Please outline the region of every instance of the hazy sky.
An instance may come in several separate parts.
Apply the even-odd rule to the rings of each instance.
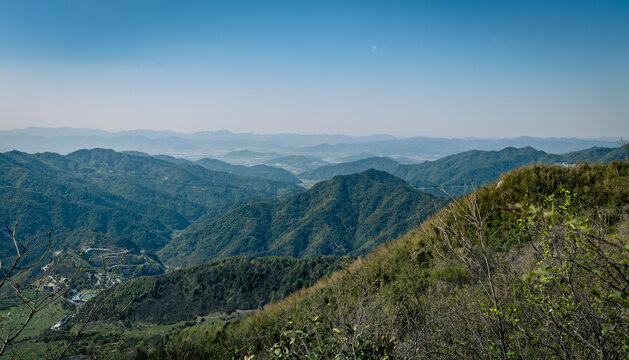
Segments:
[[[99,128],[108,130],[163,129],[185,132],[226,129],[237,132],[280,133],[339,133],[357,135],[387,133],[400,136],[505,137],[524,135],[593,137],[629,135],[629,1],[443,1],[243,1],[68,1],[0,0],[0,129],[10,129],[31,126]]]

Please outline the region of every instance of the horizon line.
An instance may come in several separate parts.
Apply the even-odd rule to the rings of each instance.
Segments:
[[[21,128],[0,129],[0,133],[7,132],[14,132],[30,130],[71,130],[94,131],[103,132],[111,134],[119,134],[137,132],[171,133],[178,135],[194,135],[206,133],[227,133],[235,135],[277,136],[334,136],[356,138],[383,137],[390,137],[395,140],[418,138],[447,139],[459,139],[463,140],[467,139],[478,140],[502,140],[524,138],[551,139],[607,140],[610,141],[617,140],[621,141],[625,139],[623,136],[576,137],[559,136],[539,136],[524,134],[526,135],[495,137],[479,137],[471,136],[465,137],[424,135],[400,136],[384,133],[377,133],[366,135],[353,135],[337,133],[295,133],[291,132],[267,133],[243,132],[236,132],[228,129],[212,130],[203,130],[191,132],[185,132],[166,129],[157,129],[139,128],[127,130],[108,130],[100,128],[80,128],[68,126],[53,127],[37,126],[29,126]]]

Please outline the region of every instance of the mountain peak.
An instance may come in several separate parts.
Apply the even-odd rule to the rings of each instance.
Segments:
[[[382,171],[391,171],[401,164],[387,157],[371,157],[355,161],[333,165],[323,166],[307,172],[300,174],[301,178],[313,180],[322,180],[331,178],[337,175],[344,175],[362,172],[368,169],[374,169]]]
[[[340,175],[317,184],[308,190],[282,198],[242,204],[216,217],[203,218],[190,227],[195,230],[183,234],[165,247],[161,254],[177,265],[197,263],[225,256],[240,255],[258,256],[279,255],[306,257],[320,254],[329,255],[362,255],[389,239],[394,238],[416,226],[437,208],[444,204],[445,200],[412,188],[402,180],[386,172],[373,169],[369,169],[360,173],[348,175]]]
[[[370,180],[390,184],[405,184],[405,181],[385,171],[379,170],[372,168],[370,168],[358,174],[359,175],[365,177]]]

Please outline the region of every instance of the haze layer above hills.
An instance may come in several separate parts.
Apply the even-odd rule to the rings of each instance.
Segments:
[[[509,139],[456,139],[421,137],[397,138],[387,135],[380,135],[356,137],[340,135],[303,135],[291,134],[263,135],[223,131],[186,134],[167,131],[138,130],[113,133],[99,130],[64,128],[29,128],[25,129],[0,131],[0,151],[18,150],[28,152],[51,151],[61,153],[67,153],[81,149],[98,147],[109,148],[119,151],[129,150],[145,152],[151,154],[165,154],[195,160],[206,157],[248,164],[259,164],[278,156],[291,155],[307,155],[314,156],[327,160],[340,161],[348,156],[363,154],[373,154],[381,156],[406,157],[418,161],[450,155],[470,150],[498,150],[509,146],[520,147],[531,146],[539,150],[560,154],[596,146],[603,147],[613,147],[618,146],[616,139],[609,138],[593,139],[520,137]],[[260,156],[256,158],[249,156],[227,159],[221,157],[234,150],[249,150],[257,152]]]

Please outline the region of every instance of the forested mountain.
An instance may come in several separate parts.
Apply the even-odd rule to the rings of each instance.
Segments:
[[[18,223],[18,233],[24,240],[52,231],[57,246],[84,245],[82,239],[75,233],[84,228],[111,238],[127,236],[142,249],[157,250],[169,241],[174,230],[182,230],[207,211],[253,196],[270,197],[301,189],[291,184],[255,178],[247,178],[209,170],[197,165],[175,164],[150,157],[142,157],[101,149],[77,151],[66,156],[52,153],[28,154],[15,151],[0,154],[0,217],[9,224]],[[8,236],[6,232],[2,232],[3,239]]]
[[[458,199],[414,230],[307,289],[248,317],[215,328],[199,325],[171,335],[156,348],[139,350],[137,358],[198,358],[217,359],[255,355],[256,359],[277,358],[287,353],[294,357],[331,358],[360,353],[365,358],[523,358],[626,359],[629,346],[629,291],[627,287],[629,230],[627,223],[629,204],[629,162],[613,162],[609,164],[583,165],[571,167],[536,165],[514,171],[503,177],[499,183],[487,186]]]
[[[370,157],[364,159],[333,165],[324,166],[299,174],[299,178],[310,180],[326,180],[338,175],[346,175],[364,171],[371,168],[383,171],[390,172],[400,165],[399,163],[389,158],[383,157]]]
[[[261,164],[252,166],[236,165],[216,159],[204,158],[194,161],[167,155],[150,155],[142,152],[134,151],[126,151],[122,153],[145,157],[151,156],[151,157],[177,164],[195,164],[200,165],[210,170],[225,172],[236,175],[248,177],[257,177],[270,180],[286,182],[293,184],[298,184],[302,181],[291,172],[282,168],[265,165]]]
[[[414,227],[444,204],[442,199],[414,189],[401,180],[387,173],[375,170],[369,170],[362,173],[337,177],[314,186],[307,191],[281,198],[249,203],[233,208],[221,215],[201,218],[191,227],[195,230],[182,233],[160,252],[160,256],[175,264],[188,265],[222,257],[237,255],[261,256],[266,255],[284,255],[298,257],[321,255],[363,255],[388,239],[394,238]]]
[[[441,192],[440,188],[443,184],[445,190],[452,195],[456,195],[468,192],[475,186],[483,185],[497,180],[502,173],[526,165],[540,163],[553,163],[559,160],[558,156],[528,147],[518,149],[510,147],[497,151],[482,151],[474,150],[436,160],[413,165],[402,165],[391,172],[404,179],[413,186],[419,188],[429,188],[436,192]]]
[[[126,320],[146,322],[156,324],[167,324],[191,320],[217,313],[231,313],[238,310],[249,310],[261,308],[269,302],[281,300],[292,293],[313,284],[319,279],[348,264],[349,258],[322,256],[306,259],[279,257],[254,258],[242,256],[217,260],[190,268],[171,272],[158,276],[142,277],[125,284],[122,289],[117,290],[100,311],[100,318],[111,320]]]
[[[629,146],[626,145],[618,148],[593,148],[561,155],[551,154],[528,147],[518,148],[509,147],[499,151],[480,151],[474,150],[450,156],[437,160],[414,165],[402,165],[392,171],[393,174],[404,179],[411,185],[417,188],[430,188],[434,192],[441,192],[440,188],[443,184],[445,190],[452,195],[459,195],[470,191],[472,186],[480,186],[497,180],[502,173],[527,165],[538,164],[568,163],[566,165],[582,162],[608,162],[612,160],[621,160],[629,157]]]
[[[618,148],[593,148],[561,155],[551,154],[528,147],[518,148],[508,147],[498,151],[487,151],[473,150],[449,156],[433,161],[427,161],[419,164],[407,165],[402,165],[388,158],[372,158],[351,162],[325,166],[298,175],[304,179],[322,180],[328,179],[336,175],[363,171],[369,168],[374,168],[388,172],[407,181],[411,186],[443,196],[442,186],[450,195],[460,195],[471,191],[473,187],[483,185],[497,180],[502,173],[525,165],[563,163],[571,164],[581,162],[608,162],[612,160],[621,160],[629,157],[629,146],[626,145]]]
[[[618,140],[614,138],[584,139],[568,138],[542,138],[524,137],[495,139],[411,137],[407,138],[397,138],[387,135],[363,136],[359,137],[332,135],[310,135],[288,134],[264,135],[245,133],[232,133],[228,131],[204,132],[186,134],[167,131],[138,130],[134,131],[110,132],[100,130],[61,128],[28,128],[22,129],[0,131],[0,151],[18,150],[31,153],[45,151],[67,153],[81,149],[94,147],[109,148],[119,151],[132,150],[145,152],[151,154],[164,154],[179,157],[183,155],[196,159],[206,157],[216,158],[216,154],[227,154],[219,159],[248,165],[263,163],[274,165],[266,162],[273,157],[281,157],[289,155],[334,159],[365,153],[393,157],[406,156],[418,159],[433,159],[475,149],[488,151],[501,149],[508,146],[521,147],[530,146],[543,151],[559,154],[595,146],[604,147],[616,146]],[[310,170],[301,166],[301,170]]]
[[[586,162],[591,162],[595,161],[602,162],[609,162],[615,160],[626,160],[629,156],[629,144],[625,144],[616,148],[594,147],[561,155],[561,161],[569,163]]]

